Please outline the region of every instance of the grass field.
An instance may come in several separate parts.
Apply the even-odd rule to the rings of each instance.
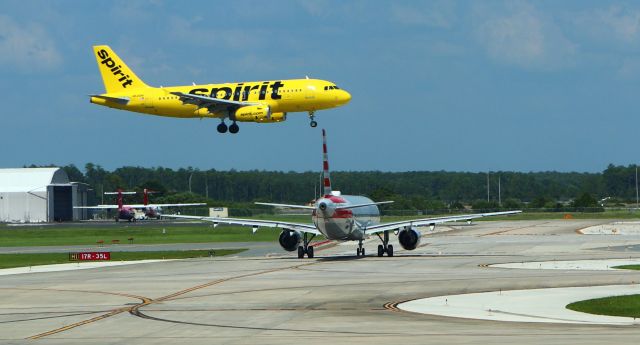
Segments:
[[[633,317],[635,318],[640,317],[640,295],[627,295],[623,296],[617,296],[588,300],[568,304],[567,308],[571,310],[593,314],[614,316]]]
[[[253,235],[250,227],[226,226],[222,225],[214,229],[211,223],[184,222],[186,223],[143,221],[134,223],[87,222],[24,226],[14,226],[0,225],[0,247],[34,246],[73,245],[96,245],[98,241],[103,241],[106,246],[116,240],[121,244],[129,244],[129,238],[133,238],[133,244],[201,243],[223,242],[277,241],[279,230],[271,228],[261,228]],[[625,211],[608,211],[596,213],[569,213],[573,219],[637,219],[640,214],[635,212]],[[542,213],[535,212],[503,217],[488,217],[480,220],[530,220],[561,219],[565,218],[565,213],[548,212]],[[273,220],[304,223],[312,223],[309,215],[266,215],[253,217],[253,219]],[[410,216],[382,216],[382,222],[388,222],[429,217],[436,217],[445,215],[416,215]]]
[[[640,270],[640,265],[624,265],[620,266],[616,266],[612,268],[619,269],[638,270]]]
[[[70,263],[68,253],[39,253],[37,254],[0,254],[0,269],[7,268],[55,264]],[[192,250],[190,251],[161,251],[139,252],[111,252],[111,261],[128,261],[137,260],[160,259],[181,259],[188,258],[207,257],[210,255],[208,250]],[[239,253],[246,249],[229,249],[227,250],[215,250],[215,256],[222,256]]]
[[[273,241],[277,240],[280,231],[267,228],[262,229],[253,234],[251,228],[221,226],[215,229],[208,224],[168,224],[164,225],[149,223],[145,224],[139,223],[113,224],[90,224],[85,226],[81,224],[70,226],[62,224],[49,226],[7,227],[0,228],[0,247],[31,246],[76,245],[96,245],[98,241],[103,241],[105,245],[110,244],[115,240],[124,245],[129,243],[129,238],[133,238],[133,244],[197,243],[218,242]]]

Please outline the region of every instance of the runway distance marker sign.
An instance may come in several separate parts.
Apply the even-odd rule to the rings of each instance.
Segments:
[[[111,259],[110,252],[79,252],[75,253],[69,253],[69,261],[107,261]]]

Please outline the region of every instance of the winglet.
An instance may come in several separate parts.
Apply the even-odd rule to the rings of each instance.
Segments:
[[[330,176],[328,158],[326,139],[326,133],[325,129],[322,130],[323,146],[323,177],[324,191],[324,195],[327,196],[331,195],[332,190]]]

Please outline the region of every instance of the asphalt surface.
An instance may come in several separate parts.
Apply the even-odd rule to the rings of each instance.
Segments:
[[[632,284],[640,281],[640,271],[541,270],[492,268],[490,264],[516,262],[640,257],[637,251],[618,252],[606,248],[640,246],[640,236],[580,235],[576,231],[604,221],[559,220],[555,221],[502,221],[438,227],[446,231],[423,237],[423,245],[414,251],[403,251],[395,242],[396,257],[373,257],[379,240],[373,239],[366,243],[368,257],[355,257],[355,243],[328,246],[316,252],[316,259],[298,260],[294,254],[278,250],[277,244],[251,257],[229,257],[184,260],[60,272],[8,275],[0,278],[0,344],[162,344],[178,342],[182,344],[397,344],[407,343],[430,344],[601,344],[605,343],[636,344],[640,333],[638,326],[585,325],[491,321],[413,313],[398,310],[397,303],[428,297],[504,290]]]

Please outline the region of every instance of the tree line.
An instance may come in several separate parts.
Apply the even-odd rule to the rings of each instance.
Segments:
[[[512,172],[508,171],[484,172],[415,171],[405,172],[357,171],[334,171],[331,176],[334,188],[346,194],[364,195],[378,201],[396,200],[387,207],[394,209],[431,209],[462,208],[465,204],[480,209],[533,207],[540,208],[556,208],[562,206],[589,207],[598,206],[601,199],[608,204],[622,205],[636,202],[636,165],[618,166],[610,164],[602,173],[558,172]],[[252,170],[248,171],[236,171],[200,170],[192,167],[176,169],[158,167],[150,168],[126,166],[109,171],[94,163],[87,163],[82,171],[74,165],[63,166],[70,180],[89,184],[97,201],[102,201],[102,192],[119,190],[140,190],[147,188],[161,193],[152,197],[155,202],[186,202],[190,201],[207,202],[212,206],[227,205],[246,205],[255,201],[266,201],[304,204],[316,198],[320,192],[320,172],[293,172]]]

